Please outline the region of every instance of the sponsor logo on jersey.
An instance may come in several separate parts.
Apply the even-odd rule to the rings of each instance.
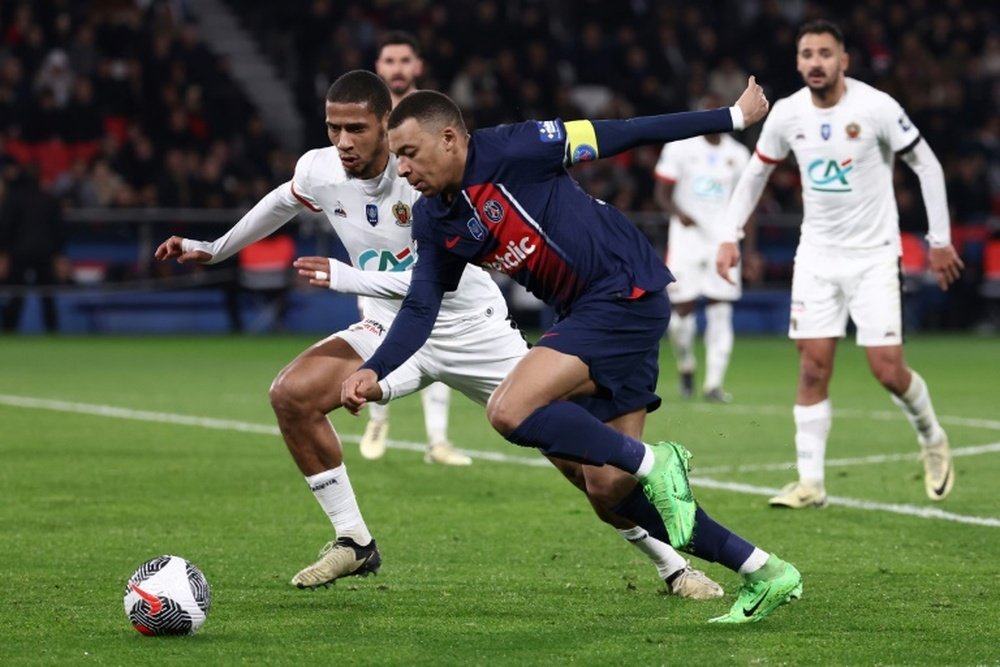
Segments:
[[[900,127],[903,132],[907,132],[913,128],[912,123],[905,114],[902,114],[897,121]]]
[[[340,217],[346,218],[347,214],[341,202],[338,200],[334,209],[334,214]]]
[[[367,249],[358,256],[358,266],[363,270],[392,271],[402,271],[409,270],[414,261],[414,252],[409,246],[397,252],[385,249]]]
[[[692,193],[696,198],[707,201],[718,202],[724,200],[724,189],[721,182],[711,177],[699,177],[694,180],[692,187]]]
[[[820,130],[821,136],[824,141],[829,139],[831,137],[832,131],[831,125],[828,123],[822,123]]]
[[[511,273],[517,270],[537,248],[537,245],[530,236],[524,236],[518,241],[512,240],[492,256],[484,261],[484,265],[504,273]]]
[[[369,224],[373,227],[377,225],[379,221],[378,208],[376,204],[368,203],[365,208],[366,218]]]
[[[475,240],[480,241],[486,237],[487,231],[485,227],[476,217],[473,217],[468,220],[467,225],[468,228]]]
[[[595,160],[597,156],[597,152],[595,148],[587,144],[579,144],[574,149],[572,155],[572,162],[575,163],[591,161]]]
[[[412,224],[411,210],[409,206],[401,201],[399,201],[393,206],[392,211],[393,215],[396,221],[396,225],[402,227],[408,227]]]
[[[542,142],[549,143],[560,142],[564,140],[564,136],[561,126],[554,120],[548,121],[536,121],[539,133],[539,138]]]
[[[380,323],[372,319],[366,319],[361,323],[361,327],[376,334],[381,337],[385,334],[386,328]]]
[[[846,133],[849,139],[857,139],[860,134],[861,130],[860,125],[855,122],[850,122],[845,128]]]
[[[505,214],[505,210],[502,204],[498,200],[491,198],[486,201],[483,205],[483,214],[491,223],[500,223]]]
[[[835,160],[816,159],[807,167],[807,174],[811,184],[811,189],[816,191],[845,193],[853,191],[847,177],[853,168],[851,157],[839,163]]]

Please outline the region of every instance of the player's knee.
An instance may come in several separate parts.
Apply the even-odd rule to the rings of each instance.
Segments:
[[[269,398],[273,410],[279,419],[293,419],[309,413],[317,409],[315,392],[310,391],[308,383],[303,381],[297,374],[286,368],[274,378],[269,390]]]
[[[802,358],[800,366],[800,384],[811,387],[820,386],[825,386],[829,382],[832,371],[831,365],[816,359],[807,356]]]
[[[876,380],[886,389],[895,394],[900,395],[906,391],[906,375],[905,368],[895,364],[886,362],[888,363],[875,363],[871,365],[871,371]]]
[[[494,395],[487,404],[487,418],[493,428],[504,437],[511,435],[524,420],[525,416],[511,401],[499,398]]]

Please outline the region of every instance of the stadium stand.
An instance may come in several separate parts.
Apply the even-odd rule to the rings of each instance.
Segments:
[[[840,21],[847,33],[852,75],[871,82],[900,99],[945,166],[956,241],[969,268],[931,319],[913,322],[918,326],[973,327],[983,318],[987,243],[1000,211],[1000,25],[990,2],[954,0],[936,6],[913,0],[854,5],[832,2],[735,2],[615,3],[557,0],[368,2],[323,0],[276,3],[265,0],[215,0],[209,3],[156,0],[15,0],[0,5],[0,169],[8,186],[21,166],[36,162],[43,184],[67,208],[68,248],[78,282],[177,278],[177,267],[153,267],[145,256],[150,235],[166,232],[206,236],[223,219],[231,221],[271,187],[289,178],[298,151],[326,144],[321,115],[324,90],[341,71],[372,65],[379,37],[387,29],[410,29],[423,44],[427,69],[421,85],[450,93],[461,103],[472,127],[538,117],[624,116],[692,108],[708,89],[729,100],[741,89],[747,73],[754,72],[774,100],[802,85],[793,66],[795,25],[820,16]],[[653,147],[578,169],[577,176],[589,191],[628,211],[656,245],[665,242],[665,226],[653,200],[652,168],[658,151]],[[797,169],[786,163],[774,174],[758,210],[761,250],[767,260],[763,286],[779,291],[787,285],[801,207]],[[918,183],[906,169],[898,169],[897,195],[903,231],[922,235],[925,225]],[[80,213],[105,210],[140,211],[157,208],[207,211],[204,223],[193,213],[137,230],[120,218]],[[277,123],[275,111],[262,106],[260,90],[285,86],[299,118],[296,123]],[[301,244],[322,225],[305,224]],[[753,129],[739,138],[753,145]]]

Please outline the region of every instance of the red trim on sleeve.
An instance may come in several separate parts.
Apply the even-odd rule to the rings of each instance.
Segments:
[[[637,286],[633,286],[631,293],[627,298],[629,300],[633,300],[637,299],[646,294],[646,290],[643,289]]]
[[[661,174],[654,172],[654,177],[658,180],[666,183],[673,184],[677,183],[677,179],[676,179],[661,175]]]
[[[314,212],[322,212],[321,208],[316,207],[297,193],[295,189],[294,182],[291,182],[291,191],[294,197],[300,201],[304,205],[309,209]]]
[[[760,160],[767,164],[781,164],[782,160],[775,159],[764,155],[760,151],[755,149],[755,153]]]

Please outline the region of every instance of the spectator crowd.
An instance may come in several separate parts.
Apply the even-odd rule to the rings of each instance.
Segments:
[[[306,129],[299,149],[325,145],[321,98],[330,82],[347,69],[372,67],[381,34],[390,29],[410,30],[422,45],[426,71],[420,86],[448,92],[463,108],[472,128],[531,118],[623,117],[695,108],[707,92],[734,101],[753,72],[774,101],[802,86],[795,68],[795,29],[800,22],[820,17],[838,21],[844,29],[851,60],[849,73],[890,93],[902,103],[945,165],[956,243],[970,267],[968,279],[974,281],[984,245],[995,232],[1000,193],[1000,18],[991,2],[975,0],[872,0],[866,3],[759,0],[753,1],[563,0],[397,1],[389,0],[227,0],[293,89]],[[187,0],[13,0],[0,6],[0,197],[27,164],[37,165],[38,181],[66,207],[244,207],[291,175],[296,154],[280,149],[231,76],[227,60],[214,56],[199,37],[195,3]],[[590,192],[628,211],[655,212],[652,173],[658,150],[652,147],[577,168],[577,176]],[[775,214],[801,212],[797,169],[784,164],[772,178],[759,210]],[[926,228],[918,183],[905,169],[897,169],[897,193],[903,229],[921,232]],[[751,130],[740,137],[752,147],[756,137]]]

